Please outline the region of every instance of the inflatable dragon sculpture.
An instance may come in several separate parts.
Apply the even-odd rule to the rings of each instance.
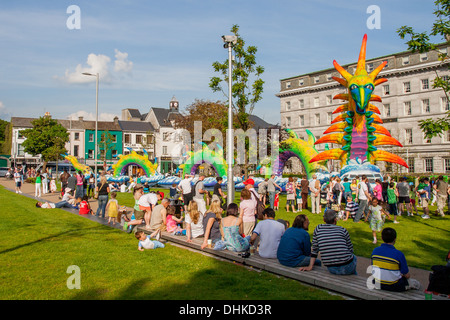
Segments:
[[[398,156],[383,150],[379,150],[377,146],[388,145],[403,147],[396,139],[392,137],[388,130],[381,126],[383,122],[379,116],[380,112],[378,108],[370,102],[374,101],[381,102],[381,98],[373,93],[376,86],[388,80],[384,78],[375,79],[388,62],[386,61],[381,64],[368,75],[365,62],[366,52],[367,35],[364,35],[356,70],[353,76],[334,60],[333,65],[343,78],[335,77],[332,78],[348,89],[348,93],[336,95],[333,99],[340,99],[348,102],[338,107],[333,113],[342,113],[332,121],[332,125],[324,132],[325,136],[316,141],[315,144],[330,143],[341,145],[342,147],[327,150],[316,155],[309,162],[316,162],[331,159],[341,161],[341,167],[345,166],[352,160],[357,163],[373,163],[377,161],[396,163],[408,168],[406,162]]]

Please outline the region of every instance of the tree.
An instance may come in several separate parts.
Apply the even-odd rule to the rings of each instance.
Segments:
[[[413,53],[417,51],[421,53],[433,51],[437,51],[437,45],[430,40],[430,37],[437,36],[444,40],[447,43],[449,43],[450,37],[450,0],[435,0],[436,9],[433,14],[437,17],[430,32],[423,32],[419,33],[415,32],[413,28],[408,26],[403,26],[396,31],[402,40],[409,36],[410,40],[406,42],[408,46],[408,50],[412,51]],[[450,111],[447,111],[444,117],[436,119],[427,119],[419,121],[419,126],[426,137],[431,139],[432,137],[441,136],[444,132],[449,130],[450,126]],[[442,88],[447,97],[447,101],[450,103],[449,95],[450,87],[449,80],[442,78],[438,74],[433,83],[433,88]],[[447,53],[438,52],[439,54],[439,58],[442,62],[446,61],[450,58]]]
[[[10,122],[4,120],[0,120],[0,154],[9,154],[11,153],[12,135],[12,127]]]
[[[238,122],[235,124],[235,128],[239,128],[246,131],[253,126],[249,120],[249,116],[253,111],[256,103],[262,99],[264,81],[260,78],[264,72],[264,68],[256,63],[257,46],[246,46],[244,40],[239,34],[239,25],[233,25],[230,31],[237,37],[237,43],[233,46],[234,56],[232,63],[232,94],[233,102],[232,106]],[[221,91],[225,97],[229,99],[222,86],[223,83],[228,84],[228,74],[229,62],[228,59],[222,63],[216,61],[212,64],[215,72],[221,73],[221,77],[212,77],[209,85],[213,92],[217,92]],[[244,169],[247,176],[247,167],[245,164]]]
[[[256,63],[257,46],[249,46],[245,47],[245,42],[239,34],[239,26],[234,24],[230,31],[237,37],[237,43],[233,46],[234,56],[232,64],[232,97],[234,100],[233,107],[234,111],[237,115],[238,122],[241,129],[246,130],[250,128],[248,119],[248,115],[252,113],[256,103],[262,99],[264,81],[260,78],[264,72],[264,68]],[[222,82],[228,85],[228,68],[229,64],[228,59],[222,63],[216,61],[212,64],[215,72],[221,73],[222,77],[212,77],[210,81],[210,88],[215,92],[221,91],[228,99],[228,96],[222,88]],[[253,81],[250,77],[254,77]]]
[[[45,170],[48,161],[56,161],[61,158],[61,154],[66,153],[65,143],[69,141],[69,134],[65,128],[55,120],[48,116],[44,116],[32,121],[33,128],[22,130],[21,133],[26,139],[22,145],[24,147],[24,151],[35,156],[40,154],[44,163],[42,168]]]

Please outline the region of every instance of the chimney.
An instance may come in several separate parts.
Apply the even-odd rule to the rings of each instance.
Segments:
[[[119,120],[118,116],[115,116],[113,120],[115,124],[118,124],[118,120]]]

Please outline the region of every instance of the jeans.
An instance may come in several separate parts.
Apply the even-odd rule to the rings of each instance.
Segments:
[[[353,256],[353,260],[349,263],[345,265],[341,266],[339,266],[327,267],[328,271],[333,274],[340,275],[346,275],[357,274],[356,269],[357,264],[357,260],[356,256]]]
[[[296,267],[302,267],[309,266],[311,258],[310,256],[305,256],[304,259],[297,264]],[[321,261],[318,259],[316,259],[314,265],[319,266],[321,266]]]
[[[67,201],[63,200],[65,201],[61,201],[55,204],[55,208],[60,208],[64,207],[71,208],[76,208],[76,207],[72,205]]]
[[[101,216],[100,215],[100,211],[102,211],[102,218],[105,218],[106,204],[107,206],[108,199],[108,195],[99,195],[98,198],[98,208],[96,214],[97,217]]]
[[[270,208],[272,208],[273,210],[274,206],[275,196],[276,192],[274,191],[269,191],[268,194],[269,194],[269,198]]]
[[[368,207],[368,200],[361,200],[360,198],[359,203],[359,207],[357,213],[356,211],[354,222],[359,222],[363,214]]]
[[[76,188],[75,198],[82,198],[83,196],[83,185],[77,185]]]

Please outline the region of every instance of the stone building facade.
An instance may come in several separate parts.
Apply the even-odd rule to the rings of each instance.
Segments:
[[[436,137],[430,140],[425,139],[419,125],[420,120],[431,118],[435,119],[443,117],[450,109],[449,99],[443,89],[433,89],[433,82],[437,75],[446,79],[450,76],[449,68],[450,62],[438,60],[439,53],[447,53],[449,49],[448,44],[441,44],[436,51],[425,53],[412,53],[408,51],[366,60],[366,68],[369,73],[384,61],[389,62],[377,77],[388,78],[388,82],[378,85],[373,93],[382,97],[382,103],[376,102],[372,103],[380,109],[384,127],[390,131],[391,135],[403,144],[404,148],[394,147],[383,147],[387,151],[397,154],[407,161],[409,169],[383,162],[377,164],[383,171],[393,173],[450,173],[450,132],[446,132],[440,137]],[[341,76],[334,68],[324,70],[318,71],[280,80],[281,90],[277,95],[280,99],[281,125],[297,132],[300,137],[307,137],[306,130],[310,130],[316,138],[321,137],[332,121],[338,114],[331,113],[344,101],[332,99],[336,94],[347,93],[347,89],[331,78]],[[339,170],[339,161],[329,161],[330,172]],[[353,75],[356,68],[356,62],[342,66]],[[299,161],[293,161],[290,170],[294,172],[301,172]],[[325,145],[318,145],[318,150],[322,151]]]

